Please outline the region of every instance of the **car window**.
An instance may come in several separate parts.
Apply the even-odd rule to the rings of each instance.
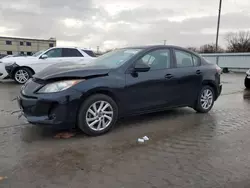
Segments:
[[[139,60],[137,61],[141,63],[141,62],[146,64],[150,66],[150,70],[158,70],[163,69],[170,68],[170,53],[169,49],[159,49],[161,50],[156,50],[149,53],[144,56]]]
[[[67,48],[63,48],[63,57],[82,57],[83,56],[77,49]]]
[[[48,57],[49,58],[55,58],[62,57],[62,49],[60,48],[55,48],[53,49],[52,49],[45,53]]]
[[[83,51],[87,54],[92,57],[96,57],[96,55],[93,51],[89,50],[84,50],[83,48],[82,52]]]
[[[177,67],[191,67],[193,66],[193,62],[192,55],[189,53],[184,51],[178,50],[174,50],[175,52]]]
[[[193,55],[192,54],[193,60],[193,65],[195,66],[199,66],[200,64],[200,60],[197,56]]]

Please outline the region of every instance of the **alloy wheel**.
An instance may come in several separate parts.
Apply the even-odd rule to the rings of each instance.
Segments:
[[[15,80],[20,83],[24,83],[27,82],[27,81],[29,78],[30,77],[28,72],[26,70],[22,69],[18,70],[15,74]]]
[[[213,102],[213,92],[209,89],[205,89],[202,93],[200,101],[201,103],[202,108],[206,110],[210,108],[212,106]]]
[[[113,119],[113,114],[114,114],[112,106],[106,101],[98,101],[94,103],[88,108],[86,115],[86,122],[89,128],[90,128],[95,131],[101,131],[107,128],[111,123]]]

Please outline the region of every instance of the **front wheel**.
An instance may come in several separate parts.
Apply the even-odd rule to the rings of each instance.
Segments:
[[[246,77],[245,80],[245,82],[244,83],[246,88],[249,89],[250,89],[250,79]]]
[[[27,82],[32,76],[32,74],[31,70],[28,70],[30,69],[23,67],[25,68],[20,68],[15,71],[13,77],[15,81],[19,84],[23,84]]]
[[[80,108],[78,116],[78,126],[82,131],[88,135],[93,136],[97,136],[103,134],[107,132],[115,125],[118,115],[118,109],[117,105],[113,99],[106,95],[101,94],[97,94],[92,96],[91,96],[84,102]]]
[[[206,113],[210,111],[213,106],[215,97],[214,91],[212,87],[208,86],[203,86],[201,90],[196,103],[196,107],[194,108],[197,112],[202,113]]]

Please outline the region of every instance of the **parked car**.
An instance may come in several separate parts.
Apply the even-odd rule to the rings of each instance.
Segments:
[[[250,89],[250,68],[246,73],[246,75],[244,83],[246,88]]]
[[[4,79],[9,78],[14,79],[18,83],[22,84],[24,83],[35,74],[49,66],[56,63],[69,61],[73,63],[75,62],[82,63],[87,63],[91,62],[95,58],[94,53],[89,50],[83,50],[79,48],[71,48],[67,47],[63,48],[59,47],[55,47],[49,49],[45,51],[40,51],[31,56],[12,57],[6,58],[0,60],[0,79]]]
[[[145,46],[120,49],[107,53],[95,59],[92,63],[87,65],[79,64],[67,63],[51,66],[36,74],[22,87],[18,101],[24,115],[30,123],[36,124],[55,125],[63,126],[68,125],[73,126],[77,126],[86,134],[94,136],[103,134],[109,131],[115,124],[117,119],[125,116],[146,113],[178,107],[190,107],[201,113],[208,113],[221,93],[222,87],[220,80],[220,69],[216,65],[207,63],[205,59],[195,53],[179,47],[171,46]]]
[[[5,57],[9,55],[5,54],[0,54],[0,59],[4,58]]]

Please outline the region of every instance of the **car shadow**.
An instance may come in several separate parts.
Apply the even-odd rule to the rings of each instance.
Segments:
[[[206,119],[210,122],[214,121],[213,115],[207,114],[197,114],[194,110],[187,108],[180,108],[176,109],[158,112],[136,116],[119,119],[115,127],[108,133],[97,138],[100,140],[104,139],[106,143],[107,142],[112,142],[115,140],[119,140],[134,139],[138,137],[142,137],[148,135],[159,138],[165,136],[187,129],[192,129],[198,126],[203,125]],[[47,127],[32,125],[30,125],[23,128],[21,137],[23,141],[27,142],[31,142],[41,140],[58,140],[55,136],[62,132],[69,133],[73,133],[74,136],[69,139],[78,139],[93,138],[86,135],[78,129],[56,129],[52,127]],[[67,138],[63,140],[68,140]]]

